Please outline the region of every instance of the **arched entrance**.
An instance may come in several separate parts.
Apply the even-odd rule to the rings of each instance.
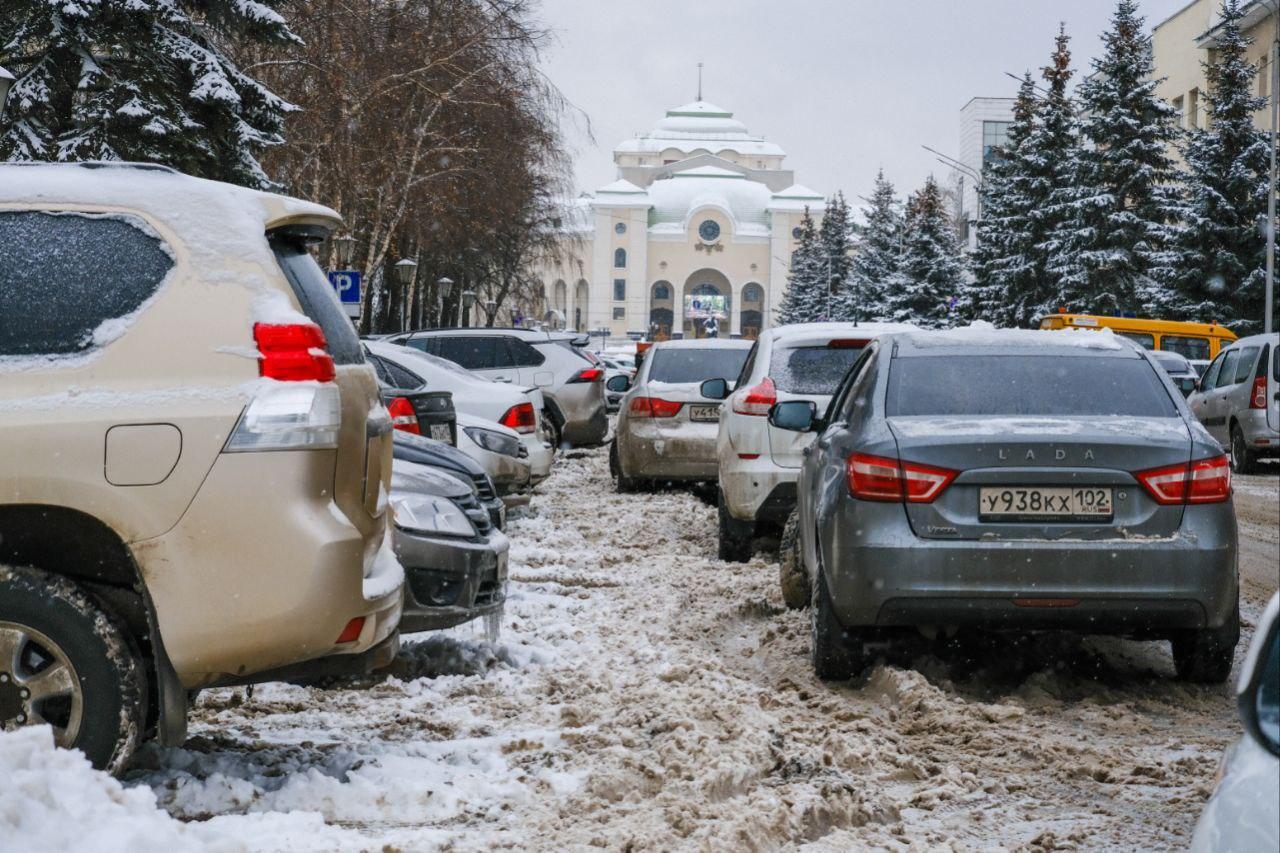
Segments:
[[[673,330],[674,316],[674,289],[670,282],[663,280],[654,283],[651,288],[649,321],[648,332],[651,340],[657,341],[670,339]]]
[[[741,292],[740,309],[740,333],[741,337],[754,340],[758,337],[763,325],[764,307],[763,303],[764,293],[762,286],[754,281],[744,286]]]
[[[689,276],[684,285],[680,309],[683,337],[688,338],[707,336],[707,320],[713,317],[718,325],[718,336],[729,337],[729,324],[732,308],[732,289],[729,281],[723,273],[712,269],[701,269]]]
[[[589,320],[589,289],[586,281],[581,279],[577,283],[575,289],[573,317],[573,326],[576,331],[585,331]]]

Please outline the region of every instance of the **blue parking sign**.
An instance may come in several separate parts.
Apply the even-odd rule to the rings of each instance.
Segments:
[[[328,272],[328,280],[337,293],[340,302],[344,304],[359,304],[361,300],[361,272],[354,270],[338,270]]]

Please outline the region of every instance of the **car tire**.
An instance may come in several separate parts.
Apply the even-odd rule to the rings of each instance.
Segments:
[[[95,767],[117,775],[127,766],[136,748],[145,717],[146,676],[136,651],[117,621],[71,580],[32,568],[0,566],[0,667],[0,714],[3,727],[49,722],[59,746],[81,750]]]
[[[1239,605],[1238,601],[1226,623],[1218,628],[1182,631],[1171,637],[1171,649],[1177,675],[1180,680],[1196,683],[1219,684],[1226,682],[1231,672],[1235,651],[1240,635]]]
[[[562,434],[561,428],[554,418],[550,409],[544,409],[542,415],[546,440],[552,444],[553,453],[561,450]]]
[[[616,490],[620,493],[631,493],[637,491],[637,480],[626,476],[622,473],[616,438],[610,443],[609,460],[609,468]]]
[[[1241,474],[1254,474],[1259,472],[1259,466],[1257,454],[1250,450],[1246,442],[1241,427],[1237,423],[1232,425],[1230,437],[1230,459],[1233,472]]]
[[[824,572],[820,567],[815,567],[812,585],[811,618],[811,640],[810,659],[816,677],[823,681],[836,681],[847,680],[861,673],[865,666],[860,644],[840,623],[835,613]]]
[[[807,576],[802,559],[798,510],[793,510],[789,516],[783,530],[779,548],[779,561],[780,585],[784,602],[789,609],[802,609],[809,605],[812,585]]]
[[[754,532],[754,525],[750,522],[746,522],[733,518],[728,510],[722,490],[718,490],[717,495],[718,521],[718,556],[722,561],[744,563],[750,560],[752,553],[752,536]]]

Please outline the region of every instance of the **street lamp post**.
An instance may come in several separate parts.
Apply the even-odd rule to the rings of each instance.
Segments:
[[[488,316],[489,324],[492,326],[496,321],[497,301],[489,298],[485,303],[486,312]]]
[[[401,318],[402,331],[406,331],[410,327],[408,312],[411,305],[410,292],[410,287],[415,277],[416,269],[418,265],[416,261],[410,258],[403,258],[395,264],[395,271],[397,279],[401,287]]]
[[[470,322],[470,310],[476,300],[476,294],[472,291],[469,290],[461,292],[460,309],[463,313],[458,326],[462,326],[464,322]]]
[[[440,297],[439,324],[442,328],[446,326],[446,320],[444,314],[446,301],[452,290],[453,281],[447,277],[441,277],[437,282]]]
[[[333,238],[334,258],[336,265],[338,269],[347,269],[351,263],[355,240],[350,234],[344,234],[337,237]]]

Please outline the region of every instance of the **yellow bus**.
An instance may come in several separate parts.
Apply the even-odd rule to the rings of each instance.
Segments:
[[[1238,336],[1225,327],[1217,324],[1064,313],[1057,313],[1042,317],[1039,324],[1041,329],[1061,329],[1065,328],[1092,329],[1109,328],[1116,334],[1127,338],[1148,349],[1170,351],[1183,355],[1201,372],[1223,347],[1236,340]]]

